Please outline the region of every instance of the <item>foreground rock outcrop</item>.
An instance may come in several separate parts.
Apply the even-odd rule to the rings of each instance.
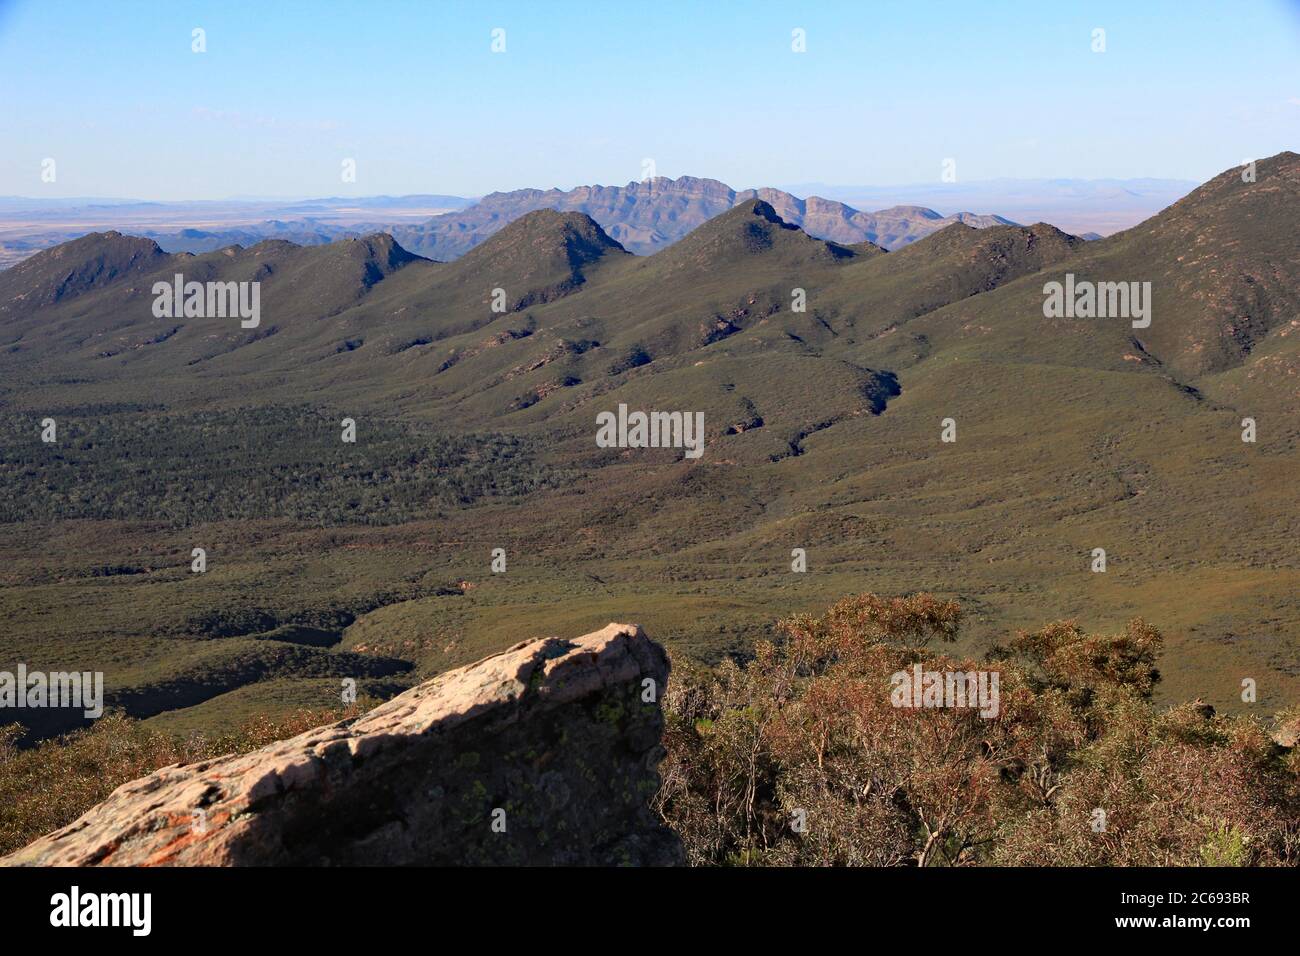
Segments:
[[[417,686],[359,718],[320,728],[247,754],[167,768],[124,785],[75,822],[0,861],[9,865],[199,865],[606,864],[667,865],[682,862],[681,844],[648,808],[657,789],[663,719],[660,704],[668,673],[667,655],[635,625],[611,624],[600,631],[571,640],[549,638],[530,641]]]

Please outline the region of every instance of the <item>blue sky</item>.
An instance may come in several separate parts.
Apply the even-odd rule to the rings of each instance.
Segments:
[[[118,196],[159,199],[424,193],[476,195],[496,189],[624,183],[641,178],[643,159],[653,158],[657,174],[709,176],[742,187],[796,183],[887,184],[937,181],[949,156],[961,181],[1002,177],[1166,177],[1202,180],[1244,159],[1296,148],[1300,123],[1300,1],[1146,2],[754,2],[391,2],[0,0],[0,196]],[[357,182],[341,183],[342,159],[356,159]],[[191,30],[206,30],[207,53],[191,52]],[[491,30],[505,28],[506,53],[491,53]],[[806,30],[807,53],[791,52],[792,29]],[[55,183],[40,182],[45,157],[57,161]],[[1092,53],[1092,30],[1106,30],[1106,53]]]

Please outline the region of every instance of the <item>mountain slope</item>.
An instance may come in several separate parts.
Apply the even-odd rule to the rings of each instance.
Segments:
[[[434,266],[401,248],[389,235],[380,234],[313,247],[300,247],[281,240],[266,240],[246,249],[236,246],[200,255],[163,253],[153,242],[110,233],[92,235],[39,253],[0,276],[0,340],[11,354],[33,361],[67,364],[90,360],[97,373],[111,376],[146,374],[145,369],[178,371],[293,329],[300,335],[312,331],[294,319],[315,320],[344,311],[364,297],[373,286],[412,263]],[[258,326],[244,327],[239,317],[185,318],[177,308],[170,317],[155,315],[153,286],[157,281],[172,285],[177,274],[187,283],[258,283],[260,312]]]
[[[1238,190],[1231,171],[1131,232],[1088,243],[1047,225],[948,226],[896,251],[811,237],[755,196],[727,209],[653,256],[630,256],[586,214],[533,211],[452,263],[414,259],[385,237],[302,249],[280,242],[164,260],[140,272],[127,254],[101,270],[94,244],[5,283],[0,316],[0,485],[19,520],[5,529],[0,600],[13,626],[0,652],[46,649],[54,659],[127,641],[151,667],[183,673],[188,649],[161,635],[212,618],[331,629],[343,651],[412,661],[417,677],[484,655],[527,628],[543,634],[633,613],[691,657],[745,654],[775,619],[858,590],[953,593],[973,612],[962,651],[979,652],[1018,628],[1065,616],[1104,630],[1140,615],[1162,626],[1169,646],[1160,666],[1169,695],[1241,711],[1240,679],[1256,678],[1265,711],[1300,698],[1300,568],[1294,475],[1300,470],[1295,270],[1296,155],[1261,161],[1258,181]],[[264,282],[262,329],[219,320],[154,320],[149,283],[179,267],[199,277]],[[704,455],[692,460],[679,448],[607,448],[595,444],[595,417],[618,407],[703,414]],[[1082,280],[1153,283],[1153,322],[1046,317],[1044,287],[1070,274]],[[238,483],[215,519],[187,524],[176,491],[221,487]],[[249,685],[203,704],[206,713],[276,703],[283,689]],[[216,541],[214,571],[194,582],[186,569],[194,540]],[[56,414],[67,445],[42,445],[37,425]],[[184,525],[163,542],[153,521],[162,513]],[[357,445],[339,444],[342,417],[357,421]],[[505,548],[510,570],[491,574],[486,555]],[[1259,441],[1242,443],[1240,422],[1257,418]],[[378,595],[395,580],[420,589],[398,597]],[[805,550],[808,572],[790,571],[793,550]],[[138,460],[153,439],[172,453]],[[1104,574],[1091,569],[1097,548],[1109,561]],[[52,297],[68,273],[85,277]],[[109,501],[116,525],[96,520]]]
[[[594,220],[582,213],[560,213],[546,208],[523,216],[492,236],[489,240],[466,255],[464,262],[455,267],[454,273],[484,270],[499,273],[498,287],[512,286],[506,290],[509,311],[517,311],[532,304],[546,302],[573,292],[586,281],[587,272],[608,256],[626,256],[625,248],[608,236]]]
[[[0,274],[0,322],[6,315],[56,304],[65,298],[78,296],[102,287],[120,278],[149,274],[171,258],[151,240],[123,235],[117,232],[90,234],[39,253]]]
[[[1300,234],[1284,211],[1300,206],[1300,155],[1289,151],[1258,162],[1255,182],[1244,182],[1239,168],[1224,172],[1150,220],[1101,244],[1094,253],[1096,271],[1124,272],[1153,283],[1155,293],[1153,322],[1140,336],[1166,363],[1189,375],[1222,372],[1241,364],[1272,336],[1292,326],[1300,311]]]

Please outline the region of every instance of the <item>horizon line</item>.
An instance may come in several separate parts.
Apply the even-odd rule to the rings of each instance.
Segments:
[[[383,192],[360,194],[257,196],[193,197],[178,199],[160,199],[143,197],[102,195],[42,196],[12,193],[0,194],[0,201],[8,200],[74,202],[177,204],[192,203],[297,203],[326,200],[356,201],[372,199],[399,199],[421,196],[432,196],[477,201],[495,193],[507,193],[527,190],[566,192],[582,188],[622,188],[655,180],[678,181],[682,179],[692,179],[719,183],[736,192],[773,189],[785,192],[810,187],[820,187],[838,190],[928,190],[957,191],[964,187],[1005,183],[1120,183],[1145,182],[1201,185],[1202,180],[1160,176],[1104,177],[998,177],[947,182],[916,182],[895,184],[807,182],[778,185],[735,187],[715,177],[683,174],[675,177],[658,176],[618,183],[580,183],[567,187],[555,185],[545,187],[523,186],[469,195],[457,193],[429,191],[403,192]],[[815,198],[810,195],[795,198]]]

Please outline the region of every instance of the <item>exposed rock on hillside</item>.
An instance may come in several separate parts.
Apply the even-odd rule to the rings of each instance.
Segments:
[[[77,821],[0,861],[9,865],[133,865],[673,864],[681,861],[680,844],[647,807],[658,786],[662,714],[658,703],[643,702],[647,679],[661,701],[669,668],[665,653],[635,625],[613,625],[573,640],[537,639],[415,687],[359,718],[320,728],[244,755],[167,768],[123,786]]]

